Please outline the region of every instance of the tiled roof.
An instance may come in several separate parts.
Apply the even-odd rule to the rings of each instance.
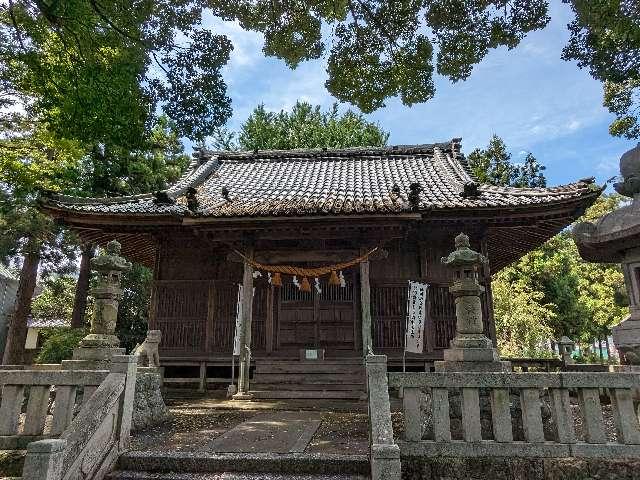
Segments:
[[[186,174],[165,193],[175,202],[168,204],[158,203],[152,194],[106,199],[83,199],[59,196],[48,199],[48,206],[93,214],[189,215],[185,194],[189,188],[195,188],[198,208],[194,215],[213,217],[280,216],[360,214],[393,214],[414,211],[491,208],[509,208],[540,205],[573,200],[594,193],[593,180],[584,180],[569,185],[551,188],[519,188],[479,185],[476,194],[464,195],[465,186],[475,182],[460,151],[459,139],[446,143],[409,146],[331,150],[311,150],[232,152],[199,151]],[[416,206],[410,200],[411,184],[419,183],[422,189]]]

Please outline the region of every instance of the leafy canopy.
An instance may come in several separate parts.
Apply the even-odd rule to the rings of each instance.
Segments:
[[[51,131],[60,137],[77,139],[89,143],[103,143],[133,148],[137,147],[153,123],[158,106],[175,122],[180,136],[200,139],[225,122],[232,112],[220,70],[228,60],[231,45],[228,39],[200,26],[202,9],[207,6],[207,1],[129,0],[119,2],[64,0],[37,1],[29,0],[14,0],[0,4],[0,88],[5,102],[20,100],[33,115],[47,122]]]
[[[511,162],[511,155],[507,150],[506,145],[502,139],[494,134],[491,138],[486,149],[476,149],[469,154],[467,159],[472,172],[481,183],[487,183],[492,185],[522,187],[546,187],[546,180],[544,174],[545,166],[540,164],[531,153],[527,153],[523,163],[515,164]]]
[[[241,149],[245,150],[264,149],[334,148],[341,148],[385,145],[389,136],[378,124],[367,121],[364,116],[349,110],[342,114],[339,113],[337,103],[329,111],[322,111],[321,107],[298,101],[290,111],[270,112],[261,105],[255,108],[237,133],[233,132],[221,131],[214,143],[214,147],[224,149]]]
[[[601,338],[609,334],[611,327],[620,322],[628,313],[628,309],[619,300],[619,290],[625,284],[620,265],[588,263],[581,259],[569,230],[555,236],[539,248],[529,253],[517,262],[498,273],[494,278],[492,285],[496,307],[495,316],[499,339],[503,341],[507,349],[511,348],[512,328],[518,330],[521,322],[526,322],[530,329],[530,334],[538,337],[539,344],[550,338],[558,339],[564,334],[577,341],[588,342],[595,338]],[[616,194],[602,196],[579,221],[600,217],[618,207],[622,201],[622,197]],[[519,299],[521,290],[529,294],[531,304],[524,311]]]
[[[327,58],[327,89],[336,99],[353,104],[366,113],[382,107],[388,98],[397,97],[407,106],[430,100],[435,93],[433,76],[436,72],[454,81],[465,80],[493,48],[515,48],[528,33],[544,28],[549,23],[548,0],[296,0],[288,2],[268,0],[129,0],[114,2],[99,0],[14,0],[0,4],[0,83],[3,93],[22,97],[27,107],[49,122],[51,130],[61,136],[133,147],[151,126],[158,108],[176,123],[178,133],[199,142],[223,125],[232,112],[222,73],[232,47],[230,40],[201,24],[205,8],[219,19],[237,21],[242,28],[264,34],[264,54],[282,59],[292,68],[309,59]],[[639,80],[640,17],[636,0],[565,0],[576,16],[569,26],[570,38],[562,57],[588,69],[596,79],[635,89],[630,82]],[[624,122],[611,130],[615,134],[638,135],[629,125],[624,101],[611,108]]]

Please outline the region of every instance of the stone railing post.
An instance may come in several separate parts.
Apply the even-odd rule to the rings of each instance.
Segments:
[[[367,381],[369,400],[368,406],[370,423],[370,448],[371,480],[400,480],[401,476],[400,457],[400,450],[394,441],[389,399],[387,375],[387,359],[385,355],[367,355],[366,360]]]
[[[33,442],[28,444],[22,478],[32,480],[58,480],[62,479],[63,471],[63,456],[67,441],[59,439],[49,439]]]
[[[117,428],[119,439],[119,444],[120,452],[128,449],[130,441],[130,435],[134,405],[134,399],[136,383],[137,363],[137,357],[132,355],[128,356],[124,355],[117,355],[112,358],[111,373],[117,373],[126,374],[125,387],[121,397],[118,411]]]

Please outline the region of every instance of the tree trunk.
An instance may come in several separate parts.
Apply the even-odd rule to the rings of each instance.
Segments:
[[[15,305],[13,316],[8,332],[6,345],[3,358],[3,364],[8,365],[18,365],[23,363],[24,352],[27,333],[27,319],[31,309],[31,303],[36,284],[38,268],[40,260],[38,252],[33,250],[25,255],[20,275],[19,284],[16,296]],[[33,247],[31,239],[26,250],[30,251],[29,246]]]
[[[71,320],[71,328],[82,328],[85,324],[85,317],[90,276],[90,261],[94,253],[94,247],[90,244],[82,245],[81,252],[81,260],[79,274],[75,293],[73,310]]]

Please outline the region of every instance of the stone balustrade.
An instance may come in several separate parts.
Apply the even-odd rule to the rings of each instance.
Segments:
[[[124,356],[118,355],[111,358],[111,369],[99,386],[85,402],[77,415],[57,439],[47,439],[28,443],[23,474],[23,479],[36,480],[89,479],[100,480],[110,471],[121,453],[129,447],[136,378],[137,358],[133,356]],[[77,375],[76,380],[102,375],[104,372],[76,371],[58,373]]]
[[[109,371],[71,371],[59,370],[59,364],[55,370],[50,366],[46,369],[30,369],[0,370],[0,384],[2,388],[2,398],[0,404],[0,449],[9,449],[24,448],[27,443],[44,438],[59,436],[71,423],[73,415],[91,396],[108,375]],[[22,412],[26,398],[26,411]]]
[[[509,457],[640,457],[640,429],[632,395],[639,382],[639,375],[624,373],[585,373],[569,372],[547,373],[459,372],[436,373],[389,373],[389,387],[403,388],[404,428],[404,441],[398,441],[402,456]],[[611,413],[616,430],[615,441],[607,437],[599,391],[607,388],[611,402]],[[461,411],[461,439],[452,439],[450,397],[455,392],[460,392],[459,402]],[[555,439],[545,438],[542,414],[542,401],[550,406],[555,432]],[[481,418],[484,414],[490,417],[492,434],[490,438],[483,438]],[[512,397],[515,393],[519,398],[521,419],[512,418]],[[514,423],[521,420],[524,441],[514,441]],[[579,438],[575,430],[574,410],[579,412],[584,438]],[[481,411],[481,395],[489,396],[490,412]],[[423,431],[427,415],[430,415],[430,438],[426,439]],[[427,393],[430,397],[430,402],[422,402]],[[421,405],[430,405],[426,412]]]

